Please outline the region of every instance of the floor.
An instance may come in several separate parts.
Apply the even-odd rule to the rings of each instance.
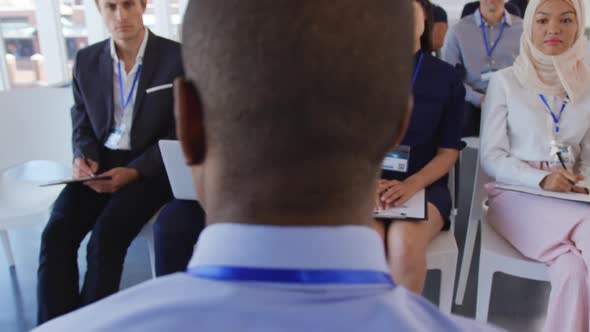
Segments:
[[[19,229],[10,232],[11,241],[17,267],[8,270],[4,254],[0,253],[0,332],[18,332],[27,331],[34,327],[36,320],[36,272],[41,226]],[[494,280],[490,309],[489,321],[510,331],[529,332],[541,330],[546,313],[546,307],[550,288],[548,283],[525,280],[501,274],[497,274]],[[473,180],[476,154],[468,149],[463,155],[459,209],[455,234],[461,251],[464,241]],[[149,279],[151,275],[146,240],[139,238],[133,242],[128,252],[121,288],[126,288]],[[470,318],[475,316],[476,282],[476,268],[478,264],[478,245],[477,243],[471,268],[467,290],[463,306],[453,306],[453,312]],[[438,296],[439,272],[429,272],[424,295],[435,303]],[[84,253],[85,243],[81,246],[79,263],[81,272],[85,270]]]

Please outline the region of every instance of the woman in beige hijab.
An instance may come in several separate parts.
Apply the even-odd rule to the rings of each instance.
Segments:
[[[590,172],[590,71],[583,62],[588,48],[584,35],[585,23],[585,0],[531,0],[525,14],[520,54],[513,67],[497,72],[491,81],[483,111],[481,146],[481,164],[484,171],[497,182],[487,185],[489,210],[487,221],[501,235],[526,256],[547,265],[552,286],[547,317],[544,331],[589,331],[590,293],[588,280],[590,261],[590,204],[548,197],[556,193],[564,193],[572,198],[578,193],[587,197]],[[539,194],[533,194],[497,189],[497,183],[528,187]]]

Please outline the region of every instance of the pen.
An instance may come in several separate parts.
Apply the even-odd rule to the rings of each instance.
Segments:
[[[83,159],[85,164],[90,168],[90,165],[87,158],[85,158]],[[93,177],[96,175],[91,171],[90,176]],[[561,161],[561,157],[559,157],[560,159]],[[563,166],[563,161],[562,164]]]
[[[564,170],[567,170],[567,168],[564,162],[560,151],[559,151],[556,153],[561,165]],[[567,181],[572,185],[576,184],[573,181],[569,180]]]

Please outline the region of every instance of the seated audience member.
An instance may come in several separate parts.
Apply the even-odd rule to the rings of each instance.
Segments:
[[[447,34],[442,52],[443,59],[452,65],[458,67],[463,74],[466,88],[466,103],[463,121],[463,136],[478,136],[479,132],[481,112],[481,106],[485,98],[488,83],[490,78],[495,71],[512,65],[518,53],[520,37],[522,33],[522,19],[505,12],[504,5],[504,0],[483,0],[480,4],[480,8],[473,14],[465,17],[455,25],[450,28]]]
[[[480,6],[480,1],[474,1],[468,3],[464,6],[461,14],[461,18],[464,18],[466,16],[473,14]],[[522,18],[524,14],[524,11],[521,11],[520,7],[516,4],[512,3],[512,1],[508,1],[510,2],[507,2],[505,7],[507,11],[511,14]],[[483,0],[486,1],[488,0]],[[515,0],[518,1],[520,0]]]
[[[432,27],[432,47],[435,52],[437,52],[442,48],[446,34],[448,30],[448,19],[446,11],[441,7],[432,3],[433,24]]]
[[[188,200],[173,199],[163,207],[153,227],[155,247],[156,265],[156,275],[161,276],[172,273],[185,271],[192,255],[195,244],[200,233],[203,229],[205,225],[205,213],[198,201]]]
[[[511,0],[507,2],[506,6],[507,10],[511,11],[510,10],[509,7],[512,6],[513,6],[517,7],[520,12],[521,15],[518,15],[522,18],[524,17],[528,4],[529,0]]]
[[[410,1],[373,0],[357,1],[308,0],[288,1],[266,0],[194,0],[188,3],[183,32],[183,56],[188,79],[176,81],[177,128],[187,162],[193,167],[198,192],[207,213],[208,226],[201,235],[187,273],[178,273],[150,281],[49,323],[37,331],[127,331],[244,331],[488,331],[494,329],[464,318],[440,314],[433,305],[393,283],[389,275],[382,243],[369,222],[381,164],[387,150],[403,136],[404,110],[408,107],[412,41]]]
[[[394,280],[399,284],[419,294],[423,290],[426,274],[426,248],[435,236],[450,227],[451,197],[447,184],[449,170],[453,167],[464,144],[461,140],[461,129],[460,125],[464,104],[465,89],[459,76],[450,65],[430,55],[431,46],[429,37],[431,22],[428,0],[414,0],[414,64],[415,62],[412,91],[414,98],[414,105],[408,130],[401,144],[409,147],[410,154],[407,172],[382,171],[384,179],[380,181],[377,193],[377,208],[386,208],[403,204],[419,191],[425,188],[428,205],[428,219],[424,221],[378,221],[377,226],[380,231],[385,231],[388,251],[389,262]]]
[[[481,149],[481,164],[484,171],[497,181],[536,189],[540,192],[587,193],[590,174],[590,71],[583,61],[586,54],[587,43],[583,34],[586,22],[584,0],[531,0],[525,16],[520,55],[513,66],[497,73],[490,83],[485,105]],[[590,306],[589,301],[588,267],[590,263],[590,206],[585,203],[498,189],[492,183],[487,185],[489,210],[487,219],[491,226],[525,256],[547,264],[551,283],[551,291],[544,331],[589,331]]]
[[[142,17],[147,5],[147,0],[98,0],[96,4],[112,37],[78,52],[73,73],[74,105],[71,110],[73,126],[73,177],[80,178],[95,176],[109,176],[111,180],[95,181],[66,185],[54,205],[49,221],[42,234],[38,273],[38,320],[39,324],[110,295],[118,290],[127,248],[146,222],[172,197],[157,143],[160,138],[174,138],[173,89],[161,87],[173,82],[174,78],[183,74],[179,44],[155,35],[144,26]],[[80,243],[90,231],[91,235],[87,248],[87,269],[83,284],[80,291],[77,254]]]

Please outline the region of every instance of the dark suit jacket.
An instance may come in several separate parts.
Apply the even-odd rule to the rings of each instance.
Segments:
[[[132,161],[127,166],[137,169],[142,176],[151,177],[165,172],[157,142],[161,138],[175,139],[175,127],[173,107],[173,88],[146,93],[149,88],[171,83],[176,77],[183,76],[180,45],[176,42],[157,36],[149,31],[149,34],[141,69],[133,113],[133,121],[130,137]],[[74,105],[71,110],[73,129],[72,141],[74,157],[89,158],[100,162],[100,154],[113,126],[114,103],[113,98],[113,60],[111,56],[109,39],[78,51],[73,74],[73,83]]]
[[[479,1],[475,1],[465,4],[465,5],[462,11],[461,18],[473,14],[476,10],[480,8],[480,3]],[[511,3],[506,3],[505,5],[505,9],[511,14],[516,16],[523,17],[524,13],[521,13],[520,9],[515,5]]]

